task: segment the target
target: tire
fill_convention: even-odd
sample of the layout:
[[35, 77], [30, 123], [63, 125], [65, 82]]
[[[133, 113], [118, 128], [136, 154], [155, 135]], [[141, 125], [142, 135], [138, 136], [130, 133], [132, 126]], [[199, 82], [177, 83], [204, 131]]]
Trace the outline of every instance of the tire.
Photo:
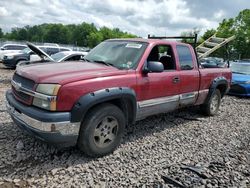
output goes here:
[[119, 145], [121, 141], [125, 128], [126, 123], [124, 113], [116, 106], [112, 104], [105, 103], [93, 108], [86, 116], [86, 119], [82, 122], [79, 134], [78, 141], [78, 148], [82, 151], [87, 155], [91, 157], [98, 157], [106, 155], [114, 151]]
[[217, 114], [218, 113], [221, 102], [221, 95], [220, 90], [216, 89], [215, 89], [212, 94], [207, 103], [201, 105], [201, 109], [204, 114], [208, 116], [213, 116]]

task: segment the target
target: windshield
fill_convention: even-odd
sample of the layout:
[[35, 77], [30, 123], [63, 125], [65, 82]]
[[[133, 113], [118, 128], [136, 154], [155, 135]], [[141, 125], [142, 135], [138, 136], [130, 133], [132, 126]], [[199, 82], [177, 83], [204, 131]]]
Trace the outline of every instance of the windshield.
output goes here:
[[55, 60], [55, 61], [59, 61], [60, 60], [64, 57], [66, 56], [65, 52], [61, 52], [51, 55], [51, 58]]
[[245, 74], [250, 75], [250, 63], [244, 63], [240, 64], [238, 63], [233, 63], [232, 65], [231, 63], [230, 69], [231, 69], [233, 73]]
[[31, 50], [31, 49], [27, 47], [28, 48], [24, 48], [22, 51], [21, 49], [21, 53], [28, 54]]
[[104, 63], [104, 64], [113, 66], [119, 69], [132, 69], [136, 68], [140, 58], [145, 50], [147, 46], [147, 43], [143, 42], [127, 41], [106, 41], [101, 43], [92, 50], [83, 58], [87, 60], [87, 61], [94, 62], [99, 62]]

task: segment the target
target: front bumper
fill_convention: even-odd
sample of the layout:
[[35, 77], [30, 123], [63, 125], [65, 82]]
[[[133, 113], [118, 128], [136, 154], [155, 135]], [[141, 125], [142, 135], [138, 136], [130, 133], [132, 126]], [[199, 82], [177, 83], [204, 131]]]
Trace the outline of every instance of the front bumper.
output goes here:
[[228, 93], [229, 95], [233, 95], [245, 97], [249, 97], [250, 95], [250, 84], [232, 84]]
[[12, 68], [16, 66], [16, 62], [15, 59], [3, 59], [2, 62], [5, 67]]
[[7, 91], [6, 94], [7, 103], [6, 101], [7, 110], [11, 117], [18, 127], [25, 131], [29, 134], [43, 141], [63, 147], [76, 145], [80, 127], [80, 122], [72, 123], [70, 122], [71, 112], [51, 112], [39, 109], [35, 107], [25, 105], [17, 101], [14, 97], [11, 91]]

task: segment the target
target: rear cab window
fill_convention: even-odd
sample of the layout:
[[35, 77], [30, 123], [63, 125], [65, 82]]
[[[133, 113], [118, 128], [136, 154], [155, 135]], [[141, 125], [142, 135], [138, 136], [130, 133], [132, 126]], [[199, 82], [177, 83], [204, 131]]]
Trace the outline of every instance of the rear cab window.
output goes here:
[[178, 45], [176, 46], [177, 52], [177, 54], [179, 59], [180, 69], [183, 70], [192, 70], [194, 68], [193, 59], [192, 53], [189, 47], [187, 46], [182, 45]]

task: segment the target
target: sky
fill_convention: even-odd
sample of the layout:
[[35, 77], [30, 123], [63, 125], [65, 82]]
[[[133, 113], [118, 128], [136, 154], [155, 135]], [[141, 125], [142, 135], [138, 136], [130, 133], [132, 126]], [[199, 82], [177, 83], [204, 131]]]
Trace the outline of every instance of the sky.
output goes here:
[[49, 23], [78, 24], [84, 22], [93, 23], [98, 27], [106, 26], [112, 28], [117, 28], [145, 38], [148, 34], [159, 35], [179, 35], [183, 32], [190, 31], [194, 28], [197, 28], [203, 32], [208, 29], [216, 28], [221, 21], [225, 18], [229, 18], [237, 16], [240, 11], [250, 7], [250, 0], [0, 0], [0, 26], [4, 32], [9, 32], [14, 27], [22, 27], [26, 25], [35, 25], [45, 23]]

